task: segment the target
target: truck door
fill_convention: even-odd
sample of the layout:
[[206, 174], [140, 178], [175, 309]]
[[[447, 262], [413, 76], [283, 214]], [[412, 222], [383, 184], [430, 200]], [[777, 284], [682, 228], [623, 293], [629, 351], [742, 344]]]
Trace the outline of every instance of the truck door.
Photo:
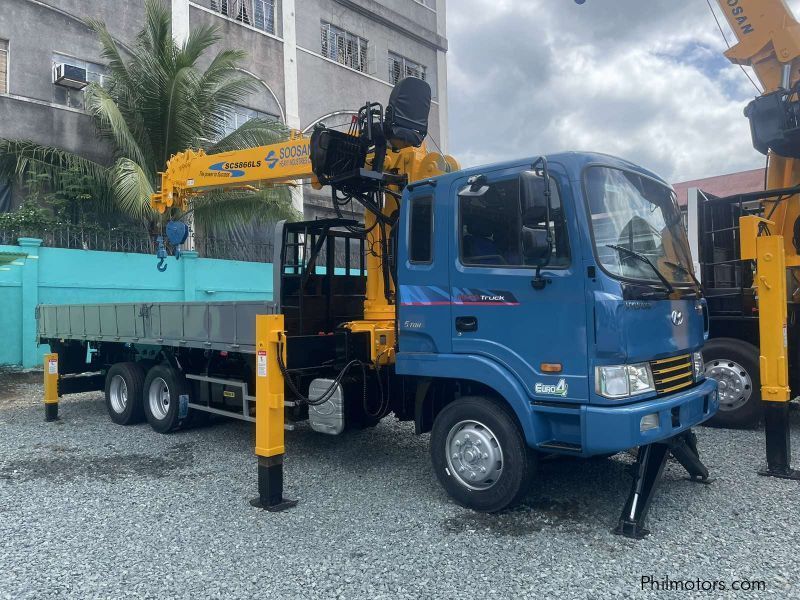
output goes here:
[[[587, 338], [584, 283], [581, 273], [575, 210], [565, 178], [551, 168], [551, 199], [550, 222], [546, 224], [543, 177], [533, 193], [530, 185], [521, 186], [526, 190], [521, 198], [520, 169], [504, 169], [457, 181], [450, 192], [454, 196], [450, 267], [452, 349], [454, 353], [481, 355], [501, 363], [516, 376], [531, 396], [544, 401], [588, 401]], [[552, 250], [536, 255], [530, 252], [532, 230], [545, 231], [549, 224]], [[548, 258], [537, 282], [535, 263], [544, 257]], [[529, 197], [540, 193], [539, 210], [532, 210]]]
[[398, 327], [400, 351], [406, 353], [449, 353], [451, 349], [449, 276], [449, 243], [448, 224], [450, 220], [449, 204], [440, 200], [446, 199], [446, 193], [441, 197], [437, 196], [437, 189], [429, 184], [414, 189], [403, 202], [399, 228], [398, 260], [399, 298]]

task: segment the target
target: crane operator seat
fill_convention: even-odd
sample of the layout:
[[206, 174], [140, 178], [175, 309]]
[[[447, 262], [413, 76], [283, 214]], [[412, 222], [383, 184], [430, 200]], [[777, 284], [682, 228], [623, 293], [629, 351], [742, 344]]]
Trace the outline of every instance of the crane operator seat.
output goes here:
[[419, 147], [427, 137], [432, 95], [430, 84], [422, 80], [414, 77], [407, 77], [399, 82], [393, 89], [385, 112], [384, 127], [384, 134], [391, 147], [397, 150], [408, 147]]

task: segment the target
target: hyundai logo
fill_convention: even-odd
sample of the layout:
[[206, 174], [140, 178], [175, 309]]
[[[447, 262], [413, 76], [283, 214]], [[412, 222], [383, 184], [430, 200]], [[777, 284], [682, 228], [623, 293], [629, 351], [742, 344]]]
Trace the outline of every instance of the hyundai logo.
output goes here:
[[674, 326], [678, 326], [682, 325], [684, 321], [684, 317], [682, 312], [677, 310], [673, 310], [671, 314], [671, 320]]

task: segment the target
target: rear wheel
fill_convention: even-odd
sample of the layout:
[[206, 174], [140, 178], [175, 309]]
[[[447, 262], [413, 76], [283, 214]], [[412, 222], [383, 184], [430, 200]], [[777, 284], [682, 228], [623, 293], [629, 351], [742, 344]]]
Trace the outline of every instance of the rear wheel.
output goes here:
[[536, 455], [528, 446], [511, 410], [501, 402], [486, 397], [464, 397], [446, 406], [435, 419], [431, 434], [431, 456], [434, 469], [439, 480], [448, 493], [461, 505], [482, 512], [496, 512], [511, 507], [520, 501], [528, 491], [536, 463]]
[[708, 341], [703, 349], [706, 376], [715, 379], [718, 383], [720, 406], [718, 413], [708, 422], [713, 425], [732, 428], [752, 428], [758, 425], [762, 416], [761, 389], [759, 366], [759, 350], [754, 346], [741, 340], [730, 338], [718, 338]]
[[113, 422], [122, 425], [130, 425], [138, 423], [144, 420], [142, 401], [142, 393], [144, 378], [144, 370], [138, 363], [132, 362], [116, 363], [107, 371], [105, 386], [105, 403], [109, 416]]
[[184, 377], [169, 365], [157, 365], [150, 369], [145, 380], [143, 390], [143, 398], [144, 412], [148, 422], [154, 430], [160, 433], [168, 433], [181, 427], [187, 419], [188, 411], [181, 415], [180, 397], [188, 393]]

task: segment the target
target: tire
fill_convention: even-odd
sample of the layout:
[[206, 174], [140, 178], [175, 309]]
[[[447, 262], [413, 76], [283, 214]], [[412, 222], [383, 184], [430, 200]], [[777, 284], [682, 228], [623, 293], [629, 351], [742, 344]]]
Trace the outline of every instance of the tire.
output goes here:
[[[474, 396], [462, 398], [446, 406], [435, 419], [431, 434], [430, 448], [433, 467], [439, 481], [451, 497], [462, 506], [481, 512], [497, 512], [513, 506], [523, 499], [529, 489], [537, 461], [536, 453], [528, 447], [515, 416], [503, 402], [490, 398]], [[488, 447], [494, 450], [475, 457], [475, 449]]]
[[118, 425], [132, 425], [144, 421], [144, 415], [142, 403], [142, 393], [145, 376], [142, 366], [134, 362], [124, 362], [115, 364], [107, 371], [105, 385], [105, 403], [110, 419]]
[[144, 382], [142, 398], [144, 413], [149, 424], [157, 432], [166, 434], [179, 429], [188, 419], [188, 413], [182, 420], [179, 413], [180, 405], [179, 397], [188, 393], [185, 380], [181, 374], [168, 365], [158, 365], [152, 367], [148, 372]]
[[708, 421], [710, 425], [727, 428], [753, 428], [758, 426], [762, 416], [761, 388], [759, 366], [759, 350], [754, 346], [741, 340], [730, 338], [716, 338], [708, 341], [702, 351], [705, 364], [705, 372], [707, 377], [717, 380], [720, 385], [720, 408], [716, 415]]

